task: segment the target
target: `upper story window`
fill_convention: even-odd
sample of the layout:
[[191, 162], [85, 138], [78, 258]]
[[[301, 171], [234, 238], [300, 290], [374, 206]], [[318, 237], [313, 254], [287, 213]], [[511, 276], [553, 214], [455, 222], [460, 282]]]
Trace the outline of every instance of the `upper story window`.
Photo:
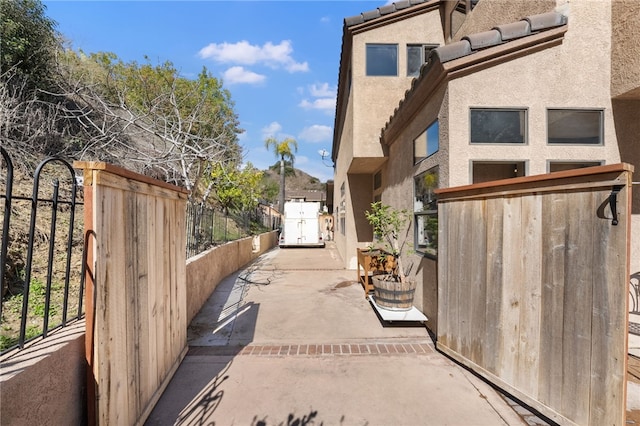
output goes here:
[[480, 144], [484, 143], [489, 144], [499, 143], [516, 144], [522, 144], [526, 143], [527, 124], [527, 115], [525, 109], [506, 109], [472, 108], [470, 111], [470, 140], [472, 144]]
[[598, 145], [603, 143], [603, 110], [574, 109], [548, 109], [547, 114], [548, 144], [575, 144]]
[[414, 77], [419, 75], [421, 67], [427, 60], [430, 52], [438, 46], [437, 44], [408, 44], [407, 47], [407, 76]]
[[437, 119], [422, 133], [414, 140], [414, 165], [438, 151], [439, 147], [439, 125]]
[[366, 76], [398, 76], [398, 44], [366, 44]]

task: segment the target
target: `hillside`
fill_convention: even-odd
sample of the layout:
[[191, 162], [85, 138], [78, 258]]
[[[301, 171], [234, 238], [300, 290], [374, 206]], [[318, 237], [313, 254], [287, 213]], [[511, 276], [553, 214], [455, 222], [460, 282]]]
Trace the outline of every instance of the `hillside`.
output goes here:
[[[325, 184], [318, 179], [297, 168], [294, 168], [294, 175], [287, 174], [285, 181], [285, 190], [288, 191], [311, 190], [321, 191], [325, 190]], [[265, 170], [265, 180], [274, 183], [279, 187], [280, 181], [280, 176], [278, 171], [270, 169]]]

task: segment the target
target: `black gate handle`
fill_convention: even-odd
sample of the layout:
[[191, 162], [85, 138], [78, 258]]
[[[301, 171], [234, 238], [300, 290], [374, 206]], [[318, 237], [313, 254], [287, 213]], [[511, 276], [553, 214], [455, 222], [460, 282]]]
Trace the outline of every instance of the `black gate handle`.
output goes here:
[[615, 185], [613, 188], [611, 193], [609, 197], [609, 203], [613, 218], [612, 219], [612, 225], [614, 226], [618, 225], [619, 221], [618, 222], [617, 207], [617, 196], [620, 191], [624, 186], [622, 185]]

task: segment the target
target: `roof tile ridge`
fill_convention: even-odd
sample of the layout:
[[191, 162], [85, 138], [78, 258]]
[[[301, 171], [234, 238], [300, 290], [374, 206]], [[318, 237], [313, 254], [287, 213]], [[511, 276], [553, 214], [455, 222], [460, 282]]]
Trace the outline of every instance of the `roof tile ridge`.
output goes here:
[[364, 23], [371, 20], [379, 18], [382, 16], [388, 15], [404, 9], [430, 1], [431, 0], [401, 0], [399, 1], [384, 5], [372, 10], [366, 11], [359, 14], [344, 19], [344, 26], [349, 27], [355, 25]]

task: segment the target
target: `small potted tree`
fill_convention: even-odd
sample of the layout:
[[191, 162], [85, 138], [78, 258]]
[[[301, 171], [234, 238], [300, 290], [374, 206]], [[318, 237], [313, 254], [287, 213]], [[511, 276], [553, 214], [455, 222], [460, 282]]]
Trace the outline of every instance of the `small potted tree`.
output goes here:
[[[384, 264], [392, 266], [386, 272], [372, 276], [374, 291], [374, 299], [377, 305], [385, 309], [396, 310], [410, 310], [413, 305], [413, 301], [416, 285], [416, 281], [407, 277], [409, 270], [404, 268], [406, 264], [403, 258], [406, 253], [405, 246], [409, 231], [409, 216], [407, 210], [399, 210], [379, 202], [371, 203], [371, 210], [365, 211], [365, 216], [373, 228], [374, 237], [381, 254], [380, 261]], [[392, 257], [393, 261], [389, 263], [388, 256]]]

